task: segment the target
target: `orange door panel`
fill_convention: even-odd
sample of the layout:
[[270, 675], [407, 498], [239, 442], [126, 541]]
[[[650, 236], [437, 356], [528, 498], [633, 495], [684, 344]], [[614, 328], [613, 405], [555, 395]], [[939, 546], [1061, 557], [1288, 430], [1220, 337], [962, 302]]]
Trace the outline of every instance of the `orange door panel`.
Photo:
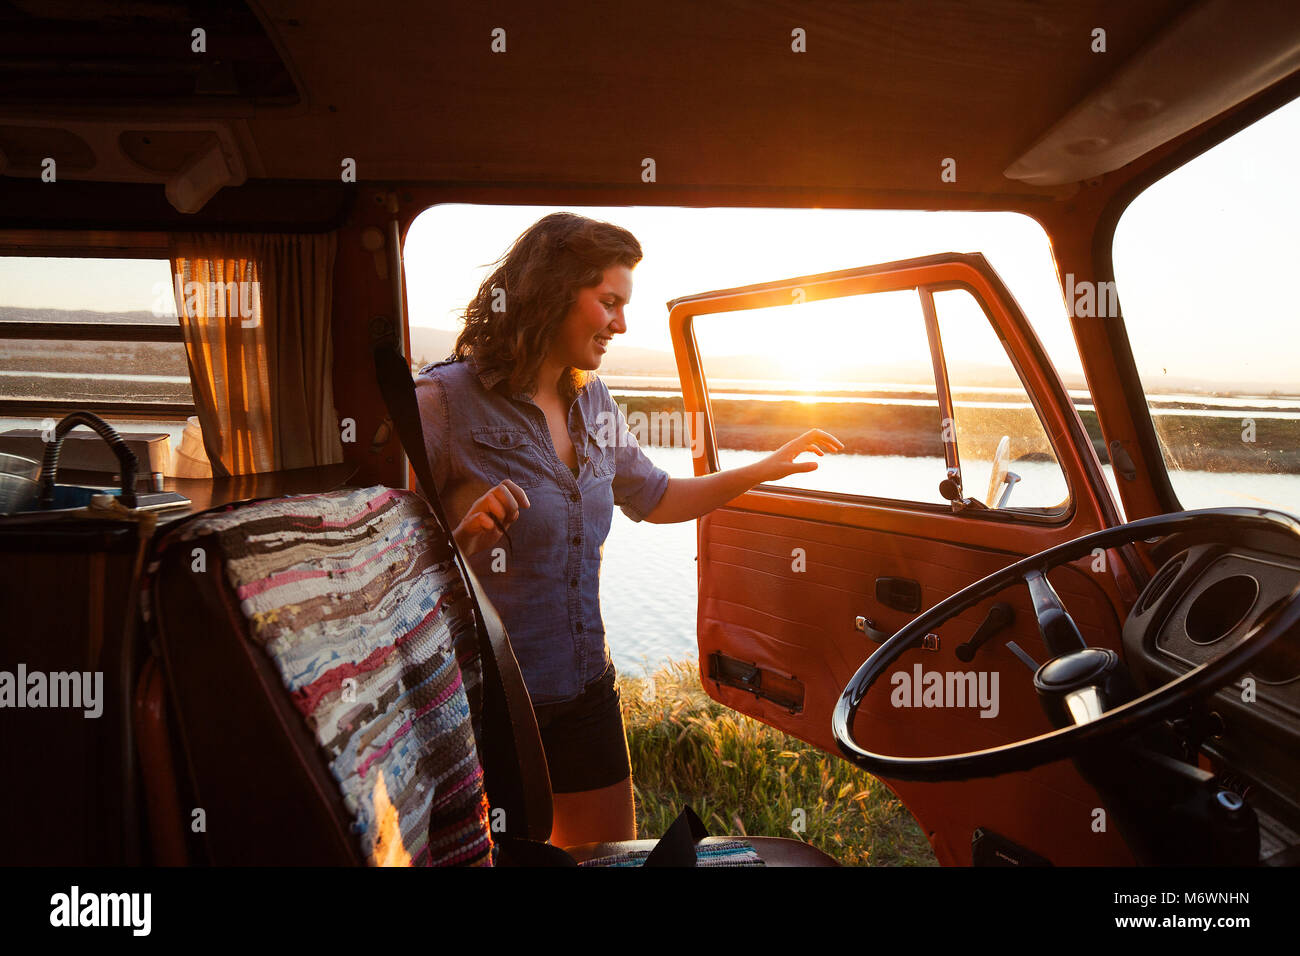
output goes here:
[[[840, 694], [856, 669], [877, 645], [853, 624], [863, 615], [891, 634], [911, 616], [882, 606], [875, 598], [875, 579], [890, 576], [920, 581], [924, 608], [1013, 561], [1015, 556], [1000, 552], [727, 507], [701, 519], [698, 631], [702, 680], [708, 692], [721, 703], [837, 755], [829, 717]], [[898, 707], [890, 699], [900, 688], [880, 681], [861, 705], [856, 728], [859, 741], [877, 752], [905, 756], [923, 756], [983, 749], [1052, 730], [1036, 700], [1029, 668], [1005, 646], [1010, 639], [1041, 662], [1045, 657], [1027, 589], [1016, 587], [999, 596], [1015, 613], [1011, 626], [977, 650], [970, 663], [959, 662], [954, 650], [975, 633], [993, 601], [985, 602], [949, 621], [939, 632], [937, 650], [910, 650], [899, 661], [894, 672], [963, 671], [997, 675], [997, 712], [981, 718], [977, 699], [967, 708]], [[976, 827], [990, 829], [1054, 861], [1123, 865], [1133, 862], [1122, 842], [1112, 834], [1093, 832], [1093, 812], [1101, 802], [1068, 762], [1057, 762], [1030, 772], [959, 783], [935, 784], [896, 782], [890, 784], [930, 836], [941, 863], [970, 863], [970, 838]], [[1119, 648], [1119, 621], [1109, 596], [1091, 571], [1065, 566], [1049, 577], [1090, 645]], [[777, 698], [792, 685], [803, 698], [797, 710], [718, 676], [714, 654], [747, 663], [786, 680], [774, 690]], [[806, 549], [806, 570], [791, 574], [791, 548]]]
[[[983, 256], [953, 254], [693, 296], [672, 302], [670, 318], [688, 421], [704, 430], [696, 474], [719, 469], [712, 413], [692, 325], [696, 315], [788, 305], [793, 288], [812, 299], [921, 288], [964, 288], [976, 297], [1002, 340], [1040, 418], [1070, 490], [1070, 507], [1060, 516], [1042, 516], [895, 501], [763, 484], [700, 519], [698, 636], [701, 678], [708, 693], [725, 705], [838, 755], [830, 724], [833, 707], [854, 672], [878, 645], [868, 631], [890, 635], [920, 611], [1022, 557], [1118, 522], [1116, 510], [1082, 423], [1031, 328]], [[947, 623], [928, 648], [911, 650], [864, 701], [855, 726], [859, 741], [878, 752], [914, 756], [966, 752], [1033, 736], [1051, 729], [1035, 698], [1030, 667], [1007, 647], [1011, 641], [1039, 661], [1046, 658], [1026, 587], [1009, 589]], [[1056, 863], [1128, 864], [1133, 860], [1118, 835], [1093, 830], [1098, 798], [1067, 761], [1028, 772], [951, 784], [891, 783], [928, 834], [941, 863], [970, 863], [970, 840], [977, 826], [991, 830]], [[1120, 650], [1120, 624], [1138, 584], [1124, 554], [1109, 554], [1052, 572], [1051, 579], [1089, 644]], [[909, 686], [931, 671], [975, 676], [950, 681], [956, 690], [973, 687], [971, 706], [930, 706]], [[995, 600], [1010, 604], [1014, 620], [965, 661], [958, 659], [957, 647], [972, 637]], [[906, 607], [913, 587], [916, 607]], [[980, 705], [979, 674], [986, 692]]]

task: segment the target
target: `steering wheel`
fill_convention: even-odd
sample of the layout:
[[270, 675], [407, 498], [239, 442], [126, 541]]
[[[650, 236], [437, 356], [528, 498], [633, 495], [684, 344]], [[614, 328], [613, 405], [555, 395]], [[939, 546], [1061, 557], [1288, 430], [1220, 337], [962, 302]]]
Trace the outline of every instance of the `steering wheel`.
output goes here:
[[[1300, 623], [1300, 584], [1270, 608], [1231, 649], [1155, 690], [1110, 709], [1107, 705], [1108, 691], [1114, 692], [1116, 676], [1128, 679], [1117, 654], [1106, 649], [1088, 647], [1045, 575], [1049, 570], [1093, 552], [1161, 535], [1184, 532], [1225, 533], [1228, 541], [1247, 529], [1282, 532], [1300, 544], [1300, 521], [1282, 512], [1247, 508], [1212, 508], [1147, 518], [1092, 533], [1025, 558], [964, 588], [914, 619], [888, 639], [861, 665], [840, 696], [833, 713], [832, 731], [845, 758], [878, 776], [902, 780], [933, 781], [961, 780], [1026, 770], [1122, 739], [1161, 719], [1176, 715], [1194, 701], [1228, 684], [1276, 640]], [[873, 684], [901, 655], [960, 612], [1020, 581], [1029, 586], [1040, 631], [1051, 658], [1038, 668], [1032, 679], [1046, 707], [1052, 700], [1067, 725], [1046, 734], [985, 750], [933, 757], [900, 757], [877, 754], [857, 744], [851, 729], [860, 704]]]

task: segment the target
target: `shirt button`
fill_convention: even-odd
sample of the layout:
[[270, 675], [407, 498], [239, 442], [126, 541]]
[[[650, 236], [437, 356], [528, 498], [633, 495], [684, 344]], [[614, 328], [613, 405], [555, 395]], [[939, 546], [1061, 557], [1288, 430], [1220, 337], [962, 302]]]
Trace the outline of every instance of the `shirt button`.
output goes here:
[[572, 492], [570, 495], [571, 500], [576, 502], [580, 500], [580, 493], [576, 492]]
[[575, 535], [571, 542], [575, 545], [581, 545], [581, 535]]
[[584, 627], [583, 623], [579, 622], [576, 626], [576, 630], [580, 633], [584, 631]]
[[570, 587], [576, 588], [579, 582], [577, 578], [573, 578], [570, 582]]

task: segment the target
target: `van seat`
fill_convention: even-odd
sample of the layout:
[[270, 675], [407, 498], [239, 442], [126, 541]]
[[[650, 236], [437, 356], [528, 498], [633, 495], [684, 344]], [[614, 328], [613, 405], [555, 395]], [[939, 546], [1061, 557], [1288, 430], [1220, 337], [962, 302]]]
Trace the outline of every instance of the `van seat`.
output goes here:
[[[489, 790], [482, 764], [483, 665], [479, 655], [471, 600], [447, 539], [420, 495], [377, 486], [227, 505], [171, 526], [156, 540], [141, 603], [164, 680], [166, 706], [137, 706], [138, 736], [149, 811], [178, 803], [201, 809], [202, 825], [171, 829], [186, 858], [165, 860], [223, 865], [489, 865], [495, 860]], [[834, 865], [833, 859], [796, 840], [710, 837], [696, 847], [700, 865]], [[638, 865], [655, 841], [631, 841], [578, 847], [571, 854], [584, 865]], [[144, 751], [174, 746], [178, 757]], [[527, 781], [544, 787], [549, 807], [549, 781]], [[176, 768], [172, 781], [156, 768]], [[165, 744], [173, 724], [177, 740]]]

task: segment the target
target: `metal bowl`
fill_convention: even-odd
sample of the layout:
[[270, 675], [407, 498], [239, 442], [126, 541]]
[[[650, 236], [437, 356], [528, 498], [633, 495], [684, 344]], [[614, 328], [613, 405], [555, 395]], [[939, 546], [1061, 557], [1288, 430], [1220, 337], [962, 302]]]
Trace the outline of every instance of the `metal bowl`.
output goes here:
[[41, 466], [40, 462], [21, 456], [4, 453], [0, 453], [0, 474], [7, 474], [29, 479], [34, 481], [38, 479]]
[[38, 499], [38, 483], [36, 479], [42, 466], [37, 462], [21, 456], [0, 453], [0, 515], [34, 509]]
[[10, 474], [0, 473], [0, 514], [8, 514], [35, 509], [38, 499], [38, 482]]

